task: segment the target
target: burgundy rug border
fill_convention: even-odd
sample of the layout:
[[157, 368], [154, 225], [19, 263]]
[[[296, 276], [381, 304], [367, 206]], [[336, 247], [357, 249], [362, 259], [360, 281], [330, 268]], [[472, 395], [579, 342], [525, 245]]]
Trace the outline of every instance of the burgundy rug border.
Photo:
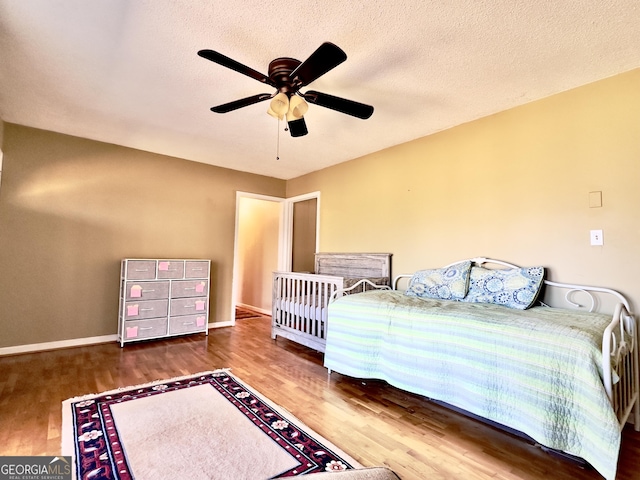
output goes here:
[[296, 460], [298, 465], [271, 478], [282, 478], [320, 472], [352, 469], [357, 468], [330, 447], [313, 437], [314, 433], [310, 434], [281, 413], [265, 399], [226, 370], [209, 372], [131, 387], [95, 395], [82, 399], [71, 399], [70, 404], [72, 416], [76, 471], [77, 478], [81, 479], [88, 475], [94, 480], [134, 480], [126, 455], [126, 450], [122, 448], [111, 410], [111, 405], [200, 385], [211, 385], [266, 435]]

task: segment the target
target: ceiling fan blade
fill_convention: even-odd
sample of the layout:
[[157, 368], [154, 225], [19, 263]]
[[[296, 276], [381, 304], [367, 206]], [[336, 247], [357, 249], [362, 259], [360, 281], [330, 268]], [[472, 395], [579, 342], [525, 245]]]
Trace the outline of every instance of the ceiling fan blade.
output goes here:
[[307, 135], [308, 132], [304, 118], [303, 116], [298, 119], [288, 121], [288, 125], [291, 137], [298, 137], [302, 136]]
[[295, 80], [297, 76], [298, 86], [306, 86], [338, 65], [347, 59], [345, 52], [335, 45], [329, 42], [325, 42], [308, 58], [303, 62], [291, 73], [290, 77]]
[[276, 87], [275, 83], [267, 76], [226, 56], [215, 51], [207, 49], [198, 51], [198, 55], [213, 62], [233, 70], [257, 80], [263, 83]]
[[368, 119], [373, 113], [374, 107], [350, 100], [323, 93], [315, 91], [308, 91], [301, 96], [311, 103], [334, 110], [362, 119]]
[[272, 94], [265, 93], [256, 95], [237, 100], [224, 104], [216, 106], [211, 108], [212, 111], [216, 113], [227, 113], [234, 110], [254, 104], [271, 98]]

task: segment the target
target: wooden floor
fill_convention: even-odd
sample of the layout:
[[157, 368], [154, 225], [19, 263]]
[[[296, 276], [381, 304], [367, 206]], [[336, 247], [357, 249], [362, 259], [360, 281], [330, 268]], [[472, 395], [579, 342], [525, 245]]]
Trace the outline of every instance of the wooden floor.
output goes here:
[[[396, 471], [403, 480], [442, 479], [510, 479], [547, 480], [602, 479], [597, 472], [562, 458], [558, 458], [523, 440], [435, 404], [421, 397], [404, 392], [377, 381], [360, 381], [333, 373], [329, 380], [322, 364], [322, 355], [287, 340], [271, 341], [269, 317], [249, 317], [238, 321], [235, 327], [212, 329], [208, 337], [202, 334], [159, 341], [130, 344], [121, 349], [117, 342], [47, 352], [0, 357], [0, 455], [60, 455], [61, 402], [71, 397], [229, 366], [235, 375], [284, 408], [366, 466], [385, 465]], [[622, 455], [618, 476], [619, 480], [640, 479], [640, 434], [627, 427], [623, 432]]]

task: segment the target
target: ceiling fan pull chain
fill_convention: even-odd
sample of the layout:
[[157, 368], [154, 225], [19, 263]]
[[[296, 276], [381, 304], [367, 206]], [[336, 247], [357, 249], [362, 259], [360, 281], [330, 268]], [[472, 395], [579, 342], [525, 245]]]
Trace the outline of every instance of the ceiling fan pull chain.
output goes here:
[[280, 118], [278, 118], [277, 121], [277, 145], [276, 160], [280, 160], [279, 153], [280, 127]]

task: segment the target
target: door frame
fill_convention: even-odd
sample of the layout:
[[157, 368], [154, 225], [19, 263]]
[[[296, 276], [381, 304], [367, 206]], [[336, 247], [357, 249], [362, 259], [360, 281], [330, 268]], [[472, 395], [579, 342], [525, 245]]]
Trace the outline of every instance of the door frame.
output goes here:
[[291, 272], [292, 258], [293, 222], [293, 209], [295, 203], [315, 198], [317, 202], [316, 217], [316, 228], [315, 249], [317, 253], [319, 245], [320, 211], [320, 192], [318, 191], [289, 198], [283, 198], [241, 191], [236, 191], [236, 205], [235, 220], [233, 266], [232, 279], [230, 321], [223, 326], [235, 326], [235, 318], [236, 296], [238, 288], [237, 283], [239, 276], [239, 246], [240, 198], [249, 198], [280, 203], [280, 209], [278, 235], [278, 257], [277, 261], [278, 271]]
[[282, 230], [279, 242], [281, 253], [278, 263], [280, 271], [290, 272], [292, 267], [293, 231], [293, 212], [295, 203], [308, 200], [315, 199], [317, 203], [316, 212], [315, 244], [314, 248], [314, 252], [318, 252], [319, 245], [320, 213], [320, 192], [318, 191], [285, 199], [283, 206], [283, 215]]

